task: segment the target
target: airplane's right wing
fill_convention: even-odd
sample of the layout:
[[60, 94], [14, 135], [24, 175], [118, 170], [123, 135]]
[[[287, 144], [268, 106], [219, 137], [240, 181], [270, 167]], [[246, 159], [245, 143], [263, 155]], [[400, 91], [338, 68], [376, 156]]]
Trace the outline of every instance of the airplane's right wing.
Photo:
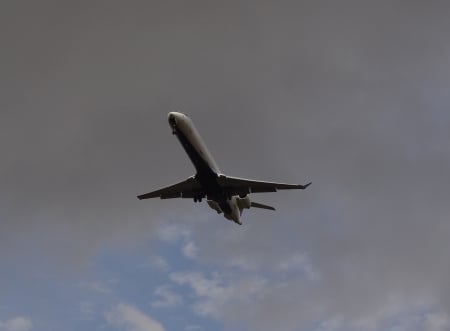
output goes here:
[[245, 194], [251, 193], [274, 192], [278, 190], [293, 189], [306, 189], [311, 183], [305, 185], [295, 184], [290, 184], [271, 182], [253, 180], [240, 178], [232, 177], [222, 175], [218, 177], [218, 181], [222, 188], [232, 195]]
[[144, 194], [138, 196], [138, 199], [142, 200], [143, 199], [156, 198], [158, 197], [162, 199], [179, 198], [188, 198], [201, 197], [205, 196], [205, 192], [203, 190], [201, 186], [194, 177], [190, 177], [183, 181], [167, 187], [161, 188], [161, 189]]

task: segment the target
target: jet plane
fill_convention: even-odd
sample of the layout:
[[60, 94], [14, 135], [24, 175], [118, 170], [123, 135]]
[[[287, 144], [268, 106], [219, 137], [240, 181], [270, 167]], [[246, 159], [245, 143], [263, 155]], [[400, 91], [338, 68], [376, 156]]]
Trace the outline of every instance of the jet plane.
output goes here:
[[214, 209], [219, 214], [223, 213], [224, 217], [229, 220], [241, 225], [241, 217], [243, 209], [256, 208], [275, 210], [274, 207], [251, 201], [249, 193], [275, 192], [279, 190], [294, 189], [306, 189], [311, 183], [304, 185], [279, 183], [262, 181], [233, 177], [225, 175], [221, 172], [190, 118], [184, 114], [177, 112], [170, 112], [168, 115], [168, 121], [173, 133], [177, 137], [193, 164], [196, 170], [196, 174], [176, 184], [166, 187], [144, 194], [138, 196], [139, 200], [153, 198], [167, 199], [176, 198], [189, 198], [196, 202], [200, 202], [205, 198], [210, 208]]

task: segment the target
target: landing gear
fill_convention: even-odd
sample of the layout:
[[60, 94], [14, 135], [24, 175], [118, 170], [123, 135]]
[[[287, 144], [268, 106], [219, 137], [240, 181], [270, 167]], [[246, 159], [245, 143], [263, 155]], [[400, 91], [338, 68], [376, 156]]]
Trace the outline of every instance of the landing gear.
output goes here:
[[194, 197], [193, 200], [195, 202], [201, 202], [202, 201], [202, 197]]

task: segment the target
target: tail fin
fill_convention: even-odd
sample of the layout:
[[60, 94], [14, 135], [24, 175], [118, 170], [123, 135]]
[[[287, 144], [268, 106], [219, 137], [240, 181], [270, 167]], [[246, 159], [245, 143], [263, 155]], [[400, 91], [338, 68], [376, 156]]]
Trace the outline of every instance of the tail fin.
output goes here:
[[271, 210], [275, 210], [275, 208], [270, 206], [254, 202], [251, 202], [251, 207], [265, 209]]

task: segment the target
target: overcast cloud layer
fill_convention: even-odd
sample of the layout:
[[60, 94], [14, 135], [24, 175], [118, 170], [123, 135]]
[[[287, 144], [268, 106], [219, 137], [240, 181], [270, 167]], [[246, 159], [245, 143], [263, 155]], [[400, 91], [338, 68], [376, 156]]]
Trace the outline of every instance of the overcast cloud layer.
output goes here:
[[[59, 276], [74, 280], [102, 252], [151, 240], [170, 241], [170, 232], [187, 260], [195, 261], [190, 269], [174, 270], [175, 261], [158, 261], [168, 273], [165, 286], [147, 290], [159, 296], [159, 306], [169, 310], [172, 301], [197, 315], [218, 321], [227, 330], [416, 330], [433, 331], [450, 330], [450, 205], [450, 83], [449, 4], [436, 1], [126, 1], [3, 1], [0, 7], [0, 150], [3, 158], [0, 175], [0, 260], [24, 273], [47, 268], [63, 271]], [[195, 171], [167, 125], [167, 112], [176, 110], [190, 115], [224, 173], [241, 177], [313, 184], [307, 191], [252, 196], [256, 201], [276, 205], [278, 212], [245, 211], [241, 228], [223, 220], [205, 206], [186, 201], [138, 201], [134, 196], [183, 179]], [[134, 303], [118, 303], [104, 312], [107, 325], [123, 329], [166, 328]], [[0, 310], [0, 330], [13, 330], [8, 321], [26, 321], [19, 330], [30, 330], [37, 323], [21, 316], [25, 311], [3, 316]], [[190, 289], [196, 300], [189, 306], [176, 291]], [[7, 277], [0, 272], [0, 290], [14, 291]], [[0, 308], [9, 306], [0, 297]]]

